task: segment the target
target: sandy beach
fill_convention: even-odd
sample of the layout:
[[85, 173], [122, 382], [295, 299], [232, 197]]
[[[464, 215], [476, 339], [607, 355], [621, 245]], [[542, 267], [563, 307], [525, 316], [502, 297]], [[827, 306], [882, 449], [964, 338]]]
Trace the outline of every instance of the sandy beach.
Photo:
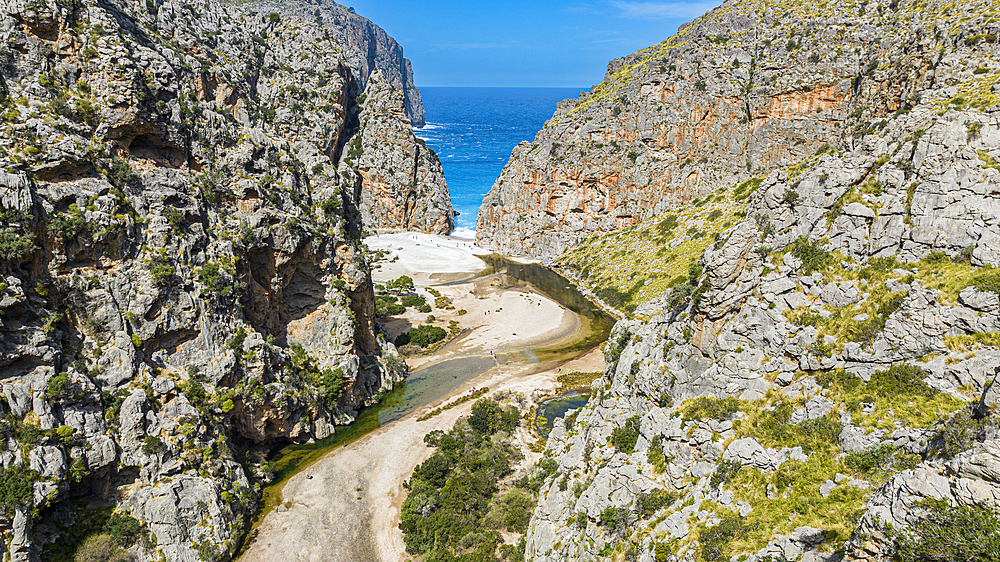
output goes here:
[[[245, 562], [261, 562], [277, 560], [400, 562], [411, 559], [405, 552], [402, 533], [398, 528], [401, 505], [406, 493], [403, 483], [415, 467], [434, 452], [422, 442], [425, 434], [435, 429], [447, 430], [471, 409], [471, 401], [420, 422], [417, 417], [476, 388], [489, 387], [491, 394], [508, 390], [535, 397], [556, 393], [558, 367], [584, 371], [602, 370], [604, 366], [601, 350], [593, 350], [566, 364], [543, 364], [504, 359], [504, 353], [571, 340], [583, 325], [578, 317], [550, 299], [522, 287], [506, 288], [495, 275], [471, 282], [433, 287], [452, 302], [453, 310], [432, 310], [440, 325], [446, 327], [451, 319], [460, 323], [461, 334], [432, 355], [411, 357], [406, 360], [412, 371], [452, 357], [488, 355], [492, 350], [501, 358], [496, 365], [446, 397], [330, 453], [287, 482], [280, 507], [265, 517], [252, 544], [240, 559]], [[439, 275], [471, 278], [483, 265], [475, 256], [476, 248], [447, 238], [424, 235], [396, 234], [365, 240], [371, 248], [404, 244], [403, 250], [393, 250], [398, 260], [383, 264], [372, 276], [385, 281], [406, 274], [425, 287], [417, 291], [434, 300], [425, 290]], [[408, 311], [406, 315], [384, 322], [391, 336], [424, 321], [427, 315]], [[523, 443], [534, 440], [529, 428], [521, 428], [516, 438]], [[526, 466], [536, 459], [527, 458]], [[465, 264], [464, 272], [456, 264]]]
[[475, 245], [473, 240], [409, 232], [407, 233], [386, 234], [365, 238], [364, 243], [372, 250], [382, 250], [390, 253], [389, 259], [381, 262], [372, 275], [375, 282], [384, 282], [405, 275], [410, 276], [418, 286], [442, 283], [471, 278], [479, 271], [485, 269], [485, 264], [475, 256], [491, 253]]

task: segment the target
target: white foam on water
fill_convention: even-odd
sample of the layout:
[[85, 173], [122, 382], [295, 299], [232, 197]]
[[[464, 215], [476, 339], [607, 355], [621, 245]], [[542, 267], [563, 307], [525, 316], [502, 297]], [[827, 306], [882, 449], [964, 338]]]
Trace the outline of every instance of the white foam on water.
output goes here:
[[476, 231], [474, 228], [464, 227], [456, 227], [449, 236], [462, 239], [474, 240], [476, 236]]

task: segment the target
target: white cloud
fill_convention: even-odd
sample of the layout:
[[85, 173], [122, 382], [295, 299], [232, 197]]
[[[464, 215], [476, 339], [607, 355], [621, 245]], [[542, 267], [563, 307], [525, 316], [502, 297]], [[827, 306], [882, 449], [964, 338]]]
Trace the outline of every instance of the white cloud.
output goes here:
[[719, 5], [719, 2], [643, 2], [621, 1], [610, 1], [610, 5], [619, 11], [618, 16], [633, 19], [666, 18], [694, 18], [702, 15], [711, 9]]

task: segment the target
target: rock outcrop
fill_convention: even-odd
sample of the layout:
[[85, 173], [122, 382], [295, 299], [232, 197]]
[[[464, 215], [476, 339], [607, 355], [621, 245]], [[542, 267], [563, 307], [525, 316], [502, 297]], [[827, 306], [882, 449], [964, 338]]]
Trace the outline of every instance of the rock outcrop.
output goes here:
[[[908, 3], [853, 3], [819, 7], [804, 1], [778, 5], [765, 1], [729, 0], [662, 43], [610, 63], [604, 82], [575, 99], [562, 102], [533, 142], [519, 145], [481, 206], [477, 224], [477, 244], [510, 255], [525, 255], [549, 262], [588, 235], [622, 229], [716, 190], [800, 161], [827, 146], [843, 147], [859, 132], [928, 100], [928, 92], [943, 92], [973, 78], [989, 90], [989, 75], [972, 76], [962, 65], [968, 54], [980, 51], [987, 40], [966, 44], [966, 40], [992, 31], [978, 15], [983, 2], [960, 2], [956, 14], [943, 15], [940, 9], [916, 10]], [[958, 25], [951, 33], [937, 32], [945, 19]]]
[[[394, 219], [394, 226], [445, 232], [453, 215], [434, 153], [408, 145], [414, 192], [381, 191], [375, 200], [401, 210], [372, 224], [370, 185], [358, 177], [391, 177], [368, 152], [394, 153], [399, 148], [371, 137], [354, 157], [367, 168], [354, 168], [344, 154], [370, 112], [399, 138], [423, 118], [420, 99], [400, 47], [372, 23], [331, 2], [68, 2], [0, 2], [0, 378], [3, 445], [0, 451], [4, 491], [0, 521], [11, 560], [64, 559], [87, 532], [99, 533], [88, 512], [65, 501], [81, 495], [136, 518], [144, 530], [128, 537], [138, 559], [178, 561], [230, 559], [238, 546], [271, 473], [266, 456], [279, 445], [326, 437], [406, 377], [405, 363], [375, 324], [372, 286], [360, 236]], [[368, 100], [359, 110], [358, 99], [367, 86]]]
[[440, 160], [413, 131], [403, 117], [403, 97], [387, 83], [379, 71], [375, 71], [370, 78], [360, 110], [361, 127], [348, 146], [344, 165], [349, 169], [356, 168], [359, 178], [356, 185], [356, 192], [363, 223], [371, 230], [414, 230], [438, 234], [448, 234], [454, 229], [454, 213]]
[[[774, 48], [803, 58], [793, 77], [826, 63], [847, 37], [859, 44], [841, 49], [828, 68], [868, 57], [838, 104], [757, 124], [779, 131], [763, 144], [738, 142], [739, 151], [705, 156], [690, 203], [669, 204], [656, 189], [616, 200], [606, 188], [608, 218], [625, 212], [636, 225], [609, 233], [589, 219], [576, 184], [600, 168], [568, 157], [581, 147], [566, 140], [592, 126], [563, 106], [536, 140], [537, 160], [523, 159], [532, 147], [520, 147], [492, 194], [501, 204], [481, 210], [479, 237], [503, 250], [552, 259], [589, 291], [630, 315], [615, 326], [604, 352], [609, 366], [586, 407], [554, 425], [543, 460], [557, 466], [545, 484], [527, 534], [526, 560], [600, 560], [616, 552], [636, 560], [891, 560], [895, 546], [944, 504], [998, 512], [996, 486], [997, 390], [990, 385], [1000, 361], [1000, 257], [995, 250], [1000, 213], [1000, 103], [996, 7], [975, 1], [946, 6], [902, 2], [857, 4], [851, 24], [826, 8], [803, 14], [795, 5], [762, 9], [756, 2], [728, 2], [667, 42], [678, 70], [686, 67], [685, 53], [713, 54], [743, 44], [760, 66]], [[716, 128], [715, 102], [673, 128], [677, 142], [720, 142], [732, 128]], [[755, 22], [754, 10], [765, 18], [801, 18], [797, 32], [778, 42], [769, 24], [740, 39], [712, 26], [714, 21]], [[656, 123], [682, 103], [674, 99], [657, 110], [643, 104], [629, 124]], [[627, 65], [618, 94], [628, 97], [653, 70]], [[653, 166], [636, 143], [636, 166], [615, 171], [614, 160], [604, 160], [615, 181]], [[697, 100], [686, 82], [674, 78], [659, 87]], [[601, 96], [607, 82], [577, 114], [622, 98]], [[558, 187], [572, 204], [556, 210], [549, 190]], [[519, 228], [505, 212], [508, 201], [527, 217]], [[665, 165], [649, 175], [670, 184], [674, 168]], [[973, 408], [982, 395], [993, 412], [980, 420]], [[549, 201], [548, 223], [531, 222]], [[711, 170], [727, 158], [736, 163], [729, 172]], [[702, 74], [708, 92], [721, 76]], [[814, 123], [829, 110], [846, 117]], [[890, 51], [901, 63], [879, 66]], [[529, 188], [505, 191], [514, 179]], [[708, 126], [695, 136], [681, 130]]]

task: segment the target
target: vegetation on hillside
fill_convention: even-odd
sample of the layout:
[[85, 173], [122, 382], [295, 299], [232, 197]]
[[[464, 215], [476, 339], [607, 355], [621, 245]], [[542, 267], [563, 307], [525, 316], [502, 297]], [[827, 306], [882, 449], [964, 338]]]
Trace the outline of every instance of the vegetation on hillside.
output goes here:
[[[421, 556], [425, 562], [475, 561], [480, 562], [523, 560], [525, 532], [541, 485], [554, 468], [554, 463], [545, 463], [531, 475], [512, 481], [516, 465], [523, 457], [512, 441], [511, 434], [520, 422], [521, 413], [516, 406], [503, 404], [492, 398], [482, 398], [474, 403], [469, 418], [458, 422], [449, 432], [435, 430], [424, 436], [424, 442], [437, 449], [429, 459], [417, 467], [405, 486], [410, 492], [403, 504], [400, 524], [408, 553]], [[513, 541], [504, 541], [504, 535], [519, 537]]]

